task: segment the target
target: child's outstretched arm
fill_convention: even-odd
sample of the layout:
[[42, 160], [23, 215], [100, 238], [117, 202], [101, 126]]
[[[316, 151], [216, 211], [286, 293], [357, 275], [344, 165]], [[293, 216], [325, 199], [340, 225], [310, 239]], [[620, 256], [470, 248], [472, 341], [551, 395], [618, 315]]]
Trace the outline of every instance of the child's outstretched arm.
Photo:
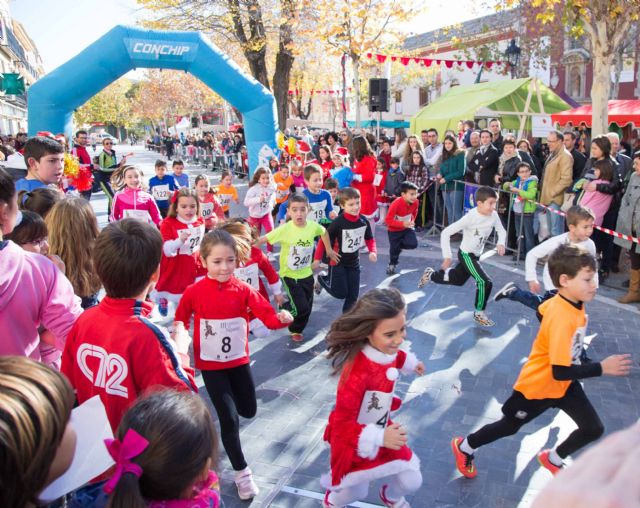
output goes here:
[[327, 255], [330, 259], [336, 263], [338, 263], [340, 259], [340, 255], [332, 249], [329, 235], [326, 229], [321, 236], [321, 239], [325, 247]]

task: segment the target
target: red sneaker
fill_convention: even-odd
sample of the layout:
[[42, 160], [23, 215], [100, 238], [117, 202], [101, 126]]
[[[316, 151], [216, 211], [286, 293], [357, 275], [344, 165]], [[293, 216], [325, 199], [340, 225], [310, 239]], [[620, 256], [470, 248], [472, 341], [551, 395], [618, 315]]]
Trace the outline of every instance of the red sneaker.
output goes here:
[[302, 342], [303, 340], [303, 335], [300, 333], [291, 333], [291, 340], [295, 342]]
[[386, 484], [381, 487], [379, 492], [379, 496], [384, 505], [389, 508], [411, 508], [409, 504], [404, 497], [403, 497], [396, 501], [392, 501], [386, 497], [386, 492], [387, 486]]
[[564, 465], [560, 466], [555, 465], [550, 461], [549, 457], [551, 450], [544, 450], [539, 452], [537, 456], [538, 461], [542, 467], [546, 468], [554, 476], [563, 469]]
[[473, 478], [478, 474], [474, 464], [474, 454], [468, 454], [459, 449], [459, 445], [464, 441], [464, 437], [454, 437], [451, 442], [451, 446], [455, 459], [458, 471], [466, 478]]
[[336, 506], [330, 502], [329, 499], [330, 492], [331, 491], [327, 490], [324, 497], [323, 502], [323, 508], [332, 508]]

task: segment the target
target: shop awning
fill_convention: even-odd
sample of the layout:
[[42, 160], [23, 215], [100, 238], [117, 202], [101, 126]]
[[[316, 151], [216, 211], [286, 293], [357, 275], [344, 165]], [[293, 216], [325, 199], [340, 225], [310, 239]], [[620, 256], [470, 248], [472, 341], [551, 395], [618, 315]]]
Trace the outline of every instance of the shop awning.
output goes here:
[[[630, 123], [640, 128], [640, 100], [608, 100], [608, 120], [610, 124], [617, 124], [620, 128]], [[574, 126], [578, 126], [584, 124], [588, 127], [592, 127], [592, 105], [585, 105], [566, 111], [552, 115], [552, 121], [562, 126], [566, 126], [569, 122]]]
[[[403, 121], [394, 121], [382, 120], [380, 123], [380, 128], [407, 128], [410, 126], [409, 122]], [[365, 120], [360, 122], [362, 128], [376, 128], [378, 123], [377, 120]], [[348, 126], [351, 128], [355, 127], [355, 121], [347, 121]]]

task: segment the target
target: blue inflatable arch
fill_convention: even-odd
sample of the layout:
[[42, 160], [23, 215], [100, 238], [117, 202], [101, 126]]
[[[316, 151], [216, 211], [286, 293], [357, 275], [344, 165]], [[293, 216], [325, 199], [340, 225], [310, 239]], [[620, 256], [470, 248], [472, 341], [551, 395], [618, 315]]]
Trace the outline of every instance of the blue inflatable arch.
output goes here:
[[73, 131], [72, 118], [73, 111], [109, 84], [134, 68], [158, 68], [188, 71], [202, 81], [243, 114], [245, 135], [251, 173], [259, 163], [264, 164], [273, 153], [276, 144], [277, 120], [274, 96], [254, 78], [247, 75], [229, 58], [198, 32], [156, 31], [118, 25], [73, 58], [33, 84], [28, 91], [28, 116], [29, 134], [34, 135], [39, 131], [63, 132], [70, 135]]

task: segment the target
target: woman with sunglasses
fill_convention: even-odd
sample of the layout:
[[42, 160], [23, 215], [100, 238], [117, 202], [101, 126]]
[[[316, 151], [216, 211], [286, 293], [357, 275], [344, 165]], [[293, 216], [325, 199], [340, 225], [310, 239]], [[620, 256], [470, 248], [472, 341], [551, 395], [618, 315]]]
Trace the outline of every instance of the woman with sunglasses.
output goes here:
[[108, 213], [111, 214], [111, 208], [114, 192], [111, 186], [110, 181], [113, 172], [122, 165], [126, 163], [127, 158], [130, 154], [123, 156], [119, 162], [113, 147], [112, 139], [106, 138], [102, 141], [103, 147], [102, 151], [97, 158], [97, 162], [99, 166], [99, 170], [95, 172], [95, 178], [101, 189], [107, 197], [108, 201]]

